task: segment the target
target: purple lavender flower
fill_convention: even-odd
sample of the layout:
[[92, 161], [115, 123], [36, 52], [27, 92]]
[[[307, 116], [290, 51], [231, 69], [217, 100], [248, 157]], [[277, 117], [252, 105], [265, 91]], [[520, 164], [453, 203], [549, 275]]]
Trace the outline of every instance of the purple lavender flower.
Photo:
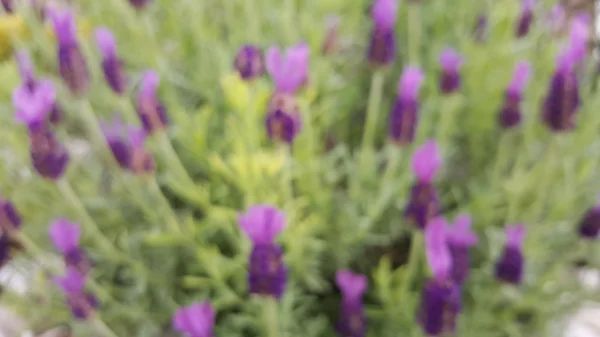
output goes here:
[[56, 92], [54, 85], [51, 81], [47, 80], [37, 81], [33, 87], [29, 87], [26, 83], [16, 88], [13, 94], [13, 104], [16, 110], [15, 115], [15, 119], [19, 122], [28, 126], [29, 130], [39, 129], [43, 128], [51, 111], [55, 108]]
[[152, 134], [166, 128], [168, 124], [166, 109], [157, 96], [157, 92], [160, 81], [159, 75], [153, 71], [147, 71], [143, 76], [137, 98], [137, 110], [141, 120], [144, 129], [148, 134]]
[[58, 10], [54, 9], [51, 13], [52, 21], [54, 25], [55, 33], [58, 39], [58, 49], [59, 71], [61, 76], [68, 87], [73, 94], [80, 96], [86, 93], [90, 84], [90, 77], [87, 64], [77, 41], [76, 30], [76, 26], [72, 10]]
[[0, 196], [0, 235], [9, 235], [20, 228], [21, 224], [21, 218], [19, 214], [14, 206], [12, 202], [5, 200]]
[[396, 45], [395, 26], [397, 18], [398, 5], [396, 0], [375, 0], [371, 13], [374, 25], [372, 31], [367, 58], [373, 64], [379, 66], [385, 66], [390, 64], [396, 59]]
[[327, 30], [325, 36], [321, 46], [321, 50], [322, 54], [327, 55], [334, 54], [338, 49], [338, 41], [339, 27], [341, 19], [338, 15], [330, 15], [326, 18], [326, 22]]
[[66, 274], [62, 277], [57, 277], [53, 280], [61, 289], [65, 295], [67, 303], [71, 309], [73, 315], [76, 319], [83, 320], [88, 319], [96, 310], [99, 306], [99, 302], [93, 294], [84, 291], [85, 281], [85, 276], [75, 269], [68, 267]]
[[392, 142], [400, 146], [408, 145], [412, 143], [414, 139], [419, 118], [419, 108], [418, 96], [424, 77], [422, 71], [417, 67], [407, 67], [404, 71], [399, 82], [396, 101], [393, 109], [390, 114], [389, 121], [389, 136]]
[[246, 234], [252, 241], [253, 247], [249, 260], [249, 271], [248, 280], [250, 293], [266, 296], [270, 296], [276, 299], [280, 299], [286, 289], [287, 275], [287, 269], [283, 261], [283, 252], [279, 246], [275, 243], [275, 238], [284, 228], [286, 219], [284, 213], [273, 206], [267, 205], [257, 205], [251, 207], [247, 212], [239, 217], [239, 225]]
[[113, 34], [106, 28], [103, 27], [96, 29], [96, 40], [103, 57], [102, 65], [106, 81], [114, 92], [119, 95], [122, 95], [125, 91], [127, 86], [125, 73], [123, 69], [121, 60], [117, 57], [116, 43]]
[[476, 234], [470, 231], [471, 223], [472, 221], [470, 216], [466, 215], [460, 215], [456, 217], [454, 225], [447, 233], [449, 250], [452, 258], [452, 280], [457, 284], [461, 284], [468, 278], [470, 267], [469, 248], [477, 244], [478, 239]]
[[473, 29], [473, 35], [477, 43], [481, 43], [485, 42], [487, 34], [488, 28], [488, 20], [487, 15], [483, 14], [478, 15], [478, 16]]
[[4, 9], [7, 13], [11, 13], [14, 11], [14, 7], [13, 0], [1, 0], [1, 3]]
[[275, 84], [276, 92], [281, 93], [293, 94], [301, 87], [307, 83], [309, 75], [309, 63], [310, 49], [306, 43], [300, 43], [286, 50], [284, 55], [281, 54], [281, 50], [276, 46], [271, 47], [267, 50], [265, 58], [267, 71], [272, 78]]
[[439, 84], [440, 91], [444, 94], [451, 94], [459, 90], [460, 90], [461, 84], [460, 69], [464, 62], [462, 55], [461, 55], [451, 48], [445, 48], [441, 54], [439, 60], [442, 71]]
[[271, 140], [290, 144], [293, 143], [297, 135], [302, 130], [302, 121], [298, 106], [295, 98], [292, 94], [280, 93], [276, 92], [273, 95], [269, 103], [269, 112], [265, 120], [265, 123], [267, 134]]
[[138, 128], [133, 126], [125, 126], [117, 115], [110, 124], [101, 121], [101, 127], [107, 142], [112, 152], [115, 159], [121, 168], [129, 170], [136, 174], [142, 174], [153, 173], [155, 170], [155, 165], [151, 154], [145, 149], [145, 132], [142, 128]]
[[362, 275], [355, 274], [347, 270], [342, 270], [337, 272], [336, 277], [336, 283], [342, 294], [342, 305], [339, 318], [337, 324], [338, 331], [342, 337], [365, 337], [367, 329], [367, 320], [365, 315], [362, 301], [362, 297], [367, 287], [367, 278]]
[[587, 13], [581, 13], [572, 20], [570, 33], [569, 38], [569, 48], [574, 62], [576, 66], [581, 64], [585, 59], [587, 55], [588, 51], [588, 44], [590, 40], [591, 23], [591, 19]]
[[516, 33], [517, 38], [521, 38], [525, 36], [529, 33], [531, 25], [533, 18], [533, 11], [535, 4], [535, 0], [522, 0], [522, 4], [521, 13], [519, 18], [517, 22]]
[[550, 82], [547, 95], [544, 102], [543, 107], [542, 118], [544, 122], [552, 131], [561, 132], [574, 130], [576, 123], [577, 112], [581, 103], [578, 79], [574, 68], [577, 60], [577, 50], [570, 48], [566, 48], [560, 55], [558, 61], [557, 68]]
[[412, 158], [412, 169], [416, 176], [417, 180], [412, 187], [410, 199], [405, 211], [405, 217], [421, 229], [425, 228], [430, 219], [436, 216], [440, 213], [440, 204], [438, 195], [436, 190], [432, 183], [435, 175], [442, 164], [442, 160], [438, 150], [437, 144], [432, 140], [428, 140], [426, 143], [415, 151]]
[[214, 337], [215, 311], [209, 302], [202, 302], [200, 303], [195, 303], [189, 306], [180, 308], [173, 316], [172, 323], [175, 330], [190, 337]]
[[502, 254], [496, 264], [495, 272], [497, 280], [513, 284], [518, 284], [521, 282], [524, 268], [524, 259], [521, 248], [525, 233], [525, 227], [522, 225], [517, 225], [513, 226], [507, 226], [505, 230], [506, 236], [506, 243]]
[[56, 138], [53, 132], [48, 127], [44, 127], [29, 131], [30, 143], [30, 153], [33, 165], [37, 172], [43, 177], [50, 180], [57, 180], [61, 178], [65, 171], [67, 165], [70, 160], [70, 156], [66, 149]]
[[124, 124], [118, 116], [115, 116], [110, 124], [102, 121], [100, 124], [102, 130], [105, 138], [112, 152], [115, 159], [121, 168], [128, 169], [131, 161], [131, 151], [129, 143], [126, 137], [126, 130]]
[[140, 175], [153, 173], [155, 170], [155, 164], [151, 154], [145, 147], [145, 139], [146, 135], [143, 129], [130, 126], [127, 129], [127, 136], [130, 156], [129, 169], [134, 173]]
[[566, 22], [566, 14], [564, 8], [561, 4], [555, 4], [552, 8], [548, 14], [547, 18], [548, 24], [550, 31], [554, 34], [558, 34], [563, 28]]
[[598, 238], [600, 234], [600, 195], [595, 205], [588, 210], [580, 221], [578, 231], [581, 238], [594, 240]]
[[88, 273], [92, 266], [92, 262], [82, 249], [80, 247], [80, 242], [81, 230], [80, 226], [64, 218], [60, 218], [53, 222], [49, 229], [49, 235], [55, 247], [64, 257], [66, 265], [72, 267], [84, 275]]
[[451, 280], [452, 256], [448, 244], [446, 229], [447, 225], [443, 217], [436, 217], [430, 221], [425, 231], [425, 235], [426, 257], [433, 274], [433, 278], [426, 282], [422, 293], [420, 310], [418, 316], [418, 320], [424, 332], [429, 336], [436, 336], [441, 335], [454, 334], [456, 330], [456, 320], [461, 310], [461, 294], [460, 287]]
[[234, 66], [240, 75], [242, 79], [249, 81], [259, 77], [264, 73], [264, 68], [261, 50], [257, 47], [253, 45], [244, 45], [239, 51], [235, 59]]
[[132, 6], [138, 10], [142, 10], [148, 6], [152, 1], [153, 0], [129, 0]]
[[511, 82], [505, 92], [505, 101], [503, 106], [499, 113], [498, 118], [499, 123], [502, 128], [511, 128], [520, 124], [522, 116], [521, 107], [521, 103], [523, 92], [529, 80], [531, 72], [531, 65], [525, 61], [521, 61], [516, 65]]

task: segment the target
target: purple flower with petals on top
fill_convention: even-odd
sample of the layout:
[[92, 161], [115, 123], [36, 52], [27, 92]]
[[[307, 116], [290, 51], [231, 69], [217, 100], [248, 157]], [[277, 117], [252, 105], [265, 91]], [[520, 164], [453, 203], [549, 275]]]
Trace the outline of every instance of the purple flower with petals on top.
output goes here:
[[97, 29], [96, 30], [96, 40], [103, 57], [102, 65], [106, 81], [114, 92], [119, 95], [122, 95], [126, 89], [126, 76], [123, 69], [121, 60], [117, 57], [116, 44], [113, 34], [106, 28], [102, 27]]
[[65, 218], [60, 218], [53, 222], [49, 229], [49, 235], [56, 249], [61, 252], [65, 260], [66, 265], [72, 267], [82, 274], [86, 274], [92, 268], [92, 263], [90, 259], [80, 247], [80, 243], [81, 229], [79, 225], [71, 222]]
[[136, 174], [142, 174], [153, 173], [155, 170], [155, 165], [151, 154], [145, 149], [145, 139], [146, 135], [144, 129], [131, 126], [125, 126], [117, 115], [110, 124], [101, 121], [101, 127], [107, 142], [115, 159], [121, 168], [129, 170]]
[[372, 31], [367, 58], [373, 65], [384, 66], [391, 64], [396, 57], [396, 39], [394, 27], [396, 23], [398, 7], [397, 0], [375, 0], [371, 13], [374, 25]]
[[530, 62], [522, 61], [516, 65], [511, 82], [505, 92], [505, 101], [503, 106], [498, 115], [498, 121], [501, 127], [506, 128], [511, 128], [517, 126], [520, 122], [522, 117], [521, 106], [522, 95], [531, 75], [531, 67]]
[[580, 221], [578, 231], [581, 238], [585, 239], [589, 239], [593, 240], [598, 238], [600, 234], [600, 194], [596, 203], [596, 204], [588, 210]]
[[128, 142], [130, 153], [129, 169], [136, 174], [140, 175], [153, 173], [155, 170], [155, 164], [151, 154], [145, 147], [145, 139], [146, 135], [143, 129], [130, 126], [127, 129]]
[[444, 94], [450, 94], [460, 90], [461, 84], [460, 69], [464, 62], [462, 55], [461, 55], [451, 48], [447, 48], [443, 50], [440, 56], [439, 62], [442, 69], [442, 73], [439, 84], [440, 91]]
[[524, 267], [524, 258], [522, 252], [522, 244], [525, 233], [525, 227], [522, 225], [517, 225], [513, 226], [507, 226], [505, 230], [506, 236], [506, 240], [503, 252], [496, 264], [495, 269], [496, 278], [501, 281], [513, 284], [519, 284], [522, 279]]
[[428, 140], [426, 143], [415, 151], [412, 158], [412, 168], [417, 178], [417, 182], [412, 186], [411, 191], [410, 199], [405, 211], [405, 217], [413, 222], [419, 229], [424, 229], [430, 219], [440, 214], [440, 204], [438, 194], [432, 182], [435, 175], [442, 164], [442, 160], [438, 150], [437, 144], [432, 140]]
[[397, 96], [395, 104], [389, 118], [389, 136], [391, 141], [398, 146], [404, 146], [412, 143], [414, 139], [419, 118], [419, 108], [418, 96], [424, 77], [420, 68], [416, 67], [407, 67], [404, 71], [399, 82]]
[[138, 10], [142, 10], [148, 6], [152, 1], [153, 0], [129, 0], [129, 1], [134, 8]]
[[362, 297], [367, 287], [367, 278], [363, 275], [355, 274], [347, 270], [341, 270], [336, 273], [336, 283], [342, 294], [342, 305], [336, 328], [342, 337], [365, 337], [367, 329], [367, 322], [362, 301]]
[[420, 309], [418, 315], [418, 320], [424, 332], [429, 336], [436, 336], [441, 335], [454, 334], [456, 330], [456, 321], [461, 309], [461, 295], [460, 286], [451, 280], [452, 261], [451, 251], [448, 245], [447, 230], [447, 225], [444, 217], [436, 217], [430, 221], [425, 231], [425, 243], [427, 260], [434, 277], [426, 282], [422, 292]]
[[302, 122], [299, 110], [295, 97], [290, 94], [276, 92], [272, 97], [269, 103], [269, 112], [265, 120], [265, 123], [267, 134], [271, 140], [291, 144], [293, 143], [297, 135], [302, 130]]
[[14, 206], [12, 202], [5, 200], [0, 196], [0, 235], [9, 235], [20, 228], [21, 224], [21, 218], [18, 212]]
[[571, 51], [573, 62], [577, 65], [581, 64], [585, 59], [587, 55], [588, 51], [588, 45], [590, 40], [591, 24], [591, 19], [587, 13], [581, 13], [572, 20], [570, 33], [569, 40], [569, 47]]
[[149, 134], [165, 129], [168, 124], [166, 109], [157, 96], [157, 92], [160, 81], [159, 75], [153, 71], [147, 71], [143, 76], [137, 98], [137, 111], [145, 131]]
[[281, 54], [281, 50], [276, 46], [271, 47], [267, 50], [265, 58], [267, 71], [272, 78], [275, 84], [276, 92], [281, 93], [293, 94], [301, 87], [307, 83], [309, 75], [309, 65], [310, 49], [307, 44], [302, 42], [286, 50], [284, 55]]
[[58, 49], [59, 71], [61, 76], [71, 92], [76, 95], [80, 96], [86, 93], [90, 84], [90, 76], [87, 64], [77, 41], [76, 31], [76, 26], [72, 10], [63, 10], [53, 9], [50, 14], [54, 27], [55, 33], [58, 39]]
[[243, 45], [237, 54], [234, 63], [234, 67], [239, 73], [241, 78], [248, 81], [260, 77], [264, 72], [264, 68], [261, 50], [257, 47], [253, 45]]
[[115, 159], [121, 168], [128, 169], [131, 160], [131, 152], [130, 147], [126, 138], [126, 130], [124, 124], [118, 116], [115, 116], [110, 124], [103, 121], [100, 122], [101, 129]]
[[248, 280], [250, 293], [266, 296], [270, 296], [276, 299], [280, 299], [285, 290], [287, 279], [287, 269], [283, 261], [283, 252], [279, 246], [275, 243], [276, 236], [284, 229], [286, 219], [284, 213], [273, 206], [267, 205], [257, 205], [251, 207], [246, 213], [240, 216], [238, 221], [241, 228], [251, 240], [253, 244], [253, 248], [249, 260], [249, 271]]
[[57, 180], [61, 178], [65, 171], [67, 165], [70, 160], [70, 156], [66, 149], [56, 138], [53, 132], [48, 127], [44, 127], [33, 130], [29, 129], [30, 146], [30, 154], [34, 168], [43, 177], [50, 180]]
[[521, 13], [519, 18], [517, 22], [516, 33], [517, 39], [525, 36], [529, 33], [532, 21], [533, 21], [533, 10], [535, 6], [535, 0], [522, 0], [522, 4]]
[[15, 115], [15, 119], [21, 123], [27, 125], [30, 130], [43, 128], [48, 116], [55, 107], [56, 95], [56, 90], [54, 84], [48, 80], [42, 80], [37, 82], [33, 88], [24, 84], [16, 88], [12, 98], [13, 104], [16, 110]]
[[99, 306], [99, 302], [93, 294], [84, 291], [85, 280], [85, 276], [75, 269], [68, 267], [65, 276], [55, 278], [54, 281], [62, 290], [66, 297], [66, 301], [71, 309], [73, 316], [77, 319], [84, 320], [90, 317], [96, 310]]
[[470, 231], [471, 223], [472, 221], [470, 216], [466, 215], [457, 216], [453, 227], [449, 229], [447, 234], [449, 251], [452, 257], [452, 269], [451, 273], [453, 281], [458, 284], [462, 284], [467, 279], [470, 268], [470, 264], [469, 249], [477, 243], [478, 239], [476, 234]]
[[68, 267], [64, 276], [60, 277], [54, 277], [54, 283], [60, 287], [64, 294], [76, 294], [82, 292], [84, 288], [86, 281], [85, 276], [78, 271], [74, 268]]
[[216, 315], [213, 308], [209, 302], [202, 302], [200, 303], [195, 303], [189, 306], [178, 309], [173, 316], [172, 321], [172, 325], [177, 332], [185, 334], [190, 337], [214, 337], [214, 327]]

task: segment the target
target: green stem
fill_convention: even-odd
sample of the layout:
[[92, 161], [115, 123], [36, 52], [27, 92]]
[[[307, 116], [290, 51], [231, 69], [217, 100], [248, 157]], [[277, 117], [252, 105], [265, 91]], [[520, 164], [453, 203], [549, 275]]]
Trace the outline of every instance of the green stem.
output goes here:
[[284, 15], [283, 17], [285, 21], [284, 24], [284, 29], [286, 36], [285, 36], [288, 43], [293, 43], [295, 34], [294, 33], [297, 28], [298, 22], [294, 19], [295, 13], [295, 0], [284, 0]]
[[358, 171], [355, 175], [350, 188], [350, 197], [355, 200], [360, 193], [360, 187], [365, 168], [371, 159], [371, 154], [375, 151], [373, 150], [378, 121], [379, 107], [381, 103], [383, 90], [384, 78], [384, 72], [380, 70], [377, 70], [372, 77], [367, 109], [366, 122], [361, 148], [359, 156]]
[[502, 133], [500, 138], [498, 152], [495, 163], [492, 175], [491, 182], [495, 187], [499, 182], [500, 184], [500, 180], [504, 167], [505, 169], [506, 160], [509, 159], [509, 155], [511, 151], [509, 151], [509, 147], [510, 143], [509, 139], [511, 134], [505, 133], [511, 131], [506, 131]]
[[381, 185], [382, 189], [391, 184], [393, 184], [393, 179], [401, 160], [402, 154], [402, 149], [396, 145], [390, 144], [390, 155], [388, 163], [385, 171], [383, 177]]
[[[410, 289], [411, 284], [418, 270], [418, 267], [421, 259], [424, 243], [424, 238], [422, 233], [418, 230], [413, 230], [412, 236], [409, 259], [406, 268], [401, 288], [402, 297], [406, 302], [409, 295]], [[408, 315], [412, 312], [412, 308], [406, 307], [407, 315]]]
[[266, 337], [280, 337], [280, 332], [278, 314], [278, 304], [276, 299], [269, 297], [265, 297], [263, 300], [263, 304], [265, 331]]
[[250, 40], [255, 43], [260, 43], [261, 37], [260, 21], [260, 17], [257, 4], [255, 0], [246, 0], [245, 2], [246, 8], [246, 12], [247, 20], [249, 24], [250, 28], [250, 34], [251, 38]]
[[96, 316], [97, 317], [94, 317], [93, 323], [99, 331], [101, 331], [104, 336], [109, 337], [119, 337], [100, 317]]
[[164, 210], [165, 214], [167, 218], [167, 223], [170, 229], [171, 230], [176, 233], [182, 233], [181, 227], [174, 211], [169, 202], [162, 192], [156, 180], [153, 176], [149, 181], [149, 187], [160, 201]]
[[289, 144], [281, 144], [280, 151], [284, 157], [283, 180], [283, 186], [284, 202], [289, 209], [293, 209], [293, 186], [292, 163], [292, 157]]
[[408, 3], [408, 27], [409, 63], [417, 66], [420, 62], [420, 55], [421, 33], [421, 16], [420, 18], [421, 5], [417, 3]]
[[451, 140], [456, 126], [456, 121], [454, 117], [457, 109], [460, 106], [461, 98], [459, 94], [453, 94], [449, 96], [443, 97], [442, 104], [441, 113], [439, 119], [438, 128], [436, 131], [436, 138], [439, 144], [441, 144], [449, 149], [450, 149]]
[[530, 215], [531, 215], [530, 221], [534, 221], [537, 220], [543, 211], [547, 201], [548, 201], [548, 193], [550, 186], [554, 183], [552, 180], [553, 171], [555, 167], [557, 155], [556, 152], [558, 150], [556, 135], [553, 135], [545, 154], [545, 158], [539, 163], [542, 169], [542, 173], [538, 182], [538, 191], [536, 194], [536, 200], [531, 209]]

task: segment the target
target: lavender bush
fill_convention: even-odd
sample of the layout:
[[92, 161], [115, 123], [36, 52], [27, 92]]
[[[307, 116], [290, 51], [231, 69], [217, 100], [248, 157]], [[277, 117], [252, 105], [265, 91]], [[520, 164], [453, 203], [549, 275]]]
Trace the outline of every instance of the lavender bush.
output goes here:
[[177, 1], [165, 0], [83, 0], [70, 2], [2, 1], [5, 12], [0, 19], [1, 84], [0, 147], [0, 266], [28, 264], [32, 274], [26, 294], [3, 290], [0, 301], [24, 314], [35, 332], [66, 323], [76, 336], [304, 337], [423, 336], [553, 336], [561, 333], [555, 322], [586, 300], [600, 295], [580, 288], [575, 275], [578, 265], [600, 266], [598, 190], [600, 109], [595, 62], [589, 49], [591, 19], [582, 13], [569, 21], [561, 8], [550, 1], [407, 1], [385, 0], [322, 1], [230, 0]]

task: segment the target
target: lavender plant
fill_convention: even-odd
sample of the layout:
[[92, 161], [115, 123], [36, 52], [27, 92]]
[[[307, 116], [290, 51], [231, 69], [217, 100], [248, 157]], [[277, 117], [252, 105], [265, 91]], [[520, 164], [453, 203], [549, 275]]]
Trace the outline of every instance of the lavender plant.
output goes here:
[[595, 61], [589, 49], [591, 21], [584, 13], [569, 20], [560, 6], [549, 1], [399, 1], [395, 0], [315, 1], [236, 0], [222, 1], [119, 0], [63, 2], [1, 1], [5, 11], [0, 18], [0, 50], [14, 53], [0, 65], [1, 128], [0, 267], [25, 267], [31, 272], [26, 293], [3, 289], [0, 302], [22, 313], [36, 333], [61, 324], [71, 327], [74, 336], [304, 337], [423, 336], [451, 335], [500, 337], [561, 335], [561, 320], [586, 300], [599, 298], [597, 291], [582, 289], [574, 275], [581, 264], [600, 268], [598, 185], [600, 109]]

